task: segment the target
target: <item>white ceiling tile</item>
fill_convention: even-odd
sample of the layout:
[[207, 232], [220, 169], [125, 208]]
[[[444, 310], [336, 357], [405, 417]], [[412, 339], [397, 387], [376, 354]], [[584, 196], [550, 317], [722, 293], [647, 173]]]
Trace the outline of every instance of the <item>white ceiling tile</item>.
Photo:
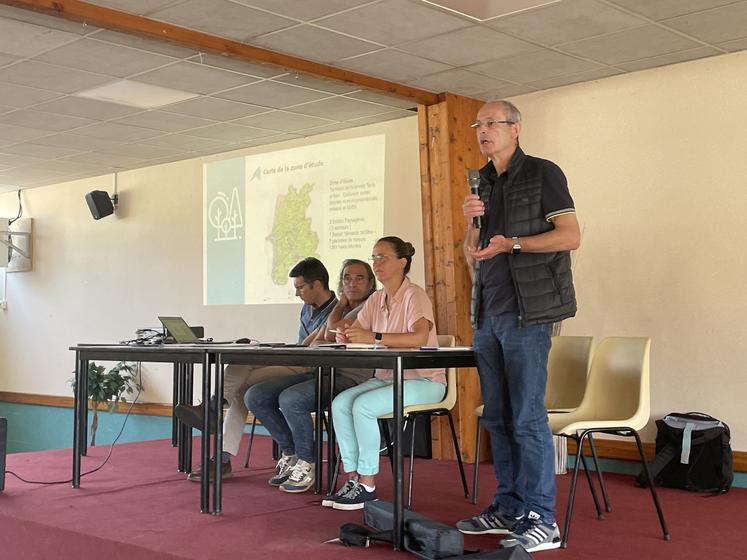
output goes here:
[[496, 90], [491, 90], [479, 93], [475, 97], [486, 101], [503, 99], [532, 92], [537, 91], [537, 88], [525, 85], [508, 85], [508, 86], [500, 88]]
[[283, 108], [293, 105], [329, 97], [331, 94], [271, 81], [264, 81], [216, 94], [219, 98], [245, 102], [268, 107]]
[[199, 53], [190, 58], [190, 61], [206, 65], [211, 66], [262, 78], [267, 78], [279, 76], [286, 74], [287, 70], [271, 64], [254, 63], [241, 59], [233, 58], [229, 56], [224, 56], [211, 54]]
[[694, 49], [667, 54], [655, 57], [640, 59], [634, 61], [616, 64], [618, 67], [628, 71], [634, 71], [678, 63], [701, 58], [722, 54], [720, 51], [710, 47], [699, 47]]
[[44, 161], [44, 158], [31, 157], [25, 154], [18, 154], [13, 152], [5, 153], [1, 151], [6, 149], [4, 147], [0, 152], [0, 165], [8, 167], [14, 167], [18, 166], [31, 165], [35, 163], [40, 163]]
[[259, 115], [243, 118], [233, 122], [239, 124], [283, 132], [292, 132], [308, 128], [330, 124], [330, 121], [316, 117], [284, 111], [277, 110]]
[[439, 93], [449, 91], [447, 92], [458, 93], [469, 96], [487, 90], [512, 85], [506, 81], [471, 72], [464, 69], [453, 69], [423, 77], [412, 82], [413, 86]]
[[173, 62], [173, 58], [147, 52], [119, 45], [115, 45], [88, 38], [84, 38], [36, 57], [35, 59], [47, 63], [115, 76], [124, 77], [156, 68]]
[[27, 109], [23, 109], [1, 116], [0, 123], [33, 128], [44, 130], [60, 132], [92, 124], [94, 120]]
[[403, 110], [397, 110], [366, 117], [349, 121], [350, 125], [359, 126], [381, 122], [391, 121], [402, 118], [409, 118], [416, 117], [417, 114], [411, 111]]
[[366, 74], [384, 79], [402, 83], [409, 82], [421, 76], [431, 74], [449, 69], [448, 65], [437, 62], [392, 49], [386, 49], [335, 63], [335, 66], [347, 68], [359, 73]]
[[667, 26], [709, 43], [723, 42], [747, 37], [747, 1], [693, 14], [665, 20], [661, 23]]
[[27, 142], [8, 146], [1, 149], [6, 153], [35, 158], [39, 158], [39, 163], [31, 163], [35, 167], [43, 165], [43, 160], [52, 159], [79, 153], [81, 151], [72, 148], [53, 146], [48, 146]]
[[35, 61], [23, 61], [0, 70], [0, 82], [7, 82], [65, 93], [71, 93], [100, 85], [110, 81], [111, 77], [68, 68], [64, 68]]
[[337, 94], [341, 94], [351, 92], [357, 90], [358, 86], [340, 81], [328, 79], [321, 77], [316, 77], [296, 72], [292, 72], [273, 79], [272, 81], [314, 89], [321, 91]]
[[38, 138], [49, 135], [49, 131], [43, 130], [4, 124], [0, 124], [0, 145], [5, 146]]
[[210, 97], [202, 97], [162, 107], [161, 110], [173, 113], [189, 115], [214, 120], [223, 121], [230, 120], [259, 113], [268, 111], [268, 108], [249, 104]]
[[204, 150], [218, 148], [225, 145], [225, 141], [206, 138], [199, 138], [195, 136], [191, 136], [184, 134], [169, 134], [166, 135], [148, 139], [142, 142], [143, 145], [148, 145], [168, 147], [181, 150], [190, 151]]
[[585, 82], [597, 79], [613, 76], [622, 73], [622, 71], [609, 68], [600, 68], [602, 69], [588, 71], [556, 77], [529, 83], [528, 85], [538, 89], [547, 89], [581, 82]]
[[73, 148], [82, 151], [86, 151], [107, 149], [116, 151], [117, 147], [122, 146], [123, 143], [99, 138], [84, 136], [68, 133], [61, 133], [33, 140], [35, 144]]
[[486, 23], [486, 25], [516, 37], [544, 45], [554, 45], [612, 32], [645, 24], [645, 20], [594, 0], [565, 0], [565, 1], [503, 17]]
[[125, 116], [142, 110], [137, 108], [104, 101], [74, 96], [66, 96], [36, 106], [35, 109], [48, 112], [81, 117], [85, 117], [97, 120], [106, 120]]
[[76, 135], [88, 136], [91, 137], [124, 142], [140, 140], [152, 137], [160, 134], [156, 131], [139, 127], [118, 124], [111, 122], [103, 122], [79, 129], [75, 130]]
[[19, 21], [0, 18], [0, 53], [10, 54], [21, 57], [32, 57], [80, 38], [78, 35], [27, 23]]
[[735, 0], [658, 0], [654, 1], [650, 0], [611, 0], [614, 4], [637, 13], [654, 20], [660, 20], [701, 11], [715, 7], [733, 3]]
[[405, 109], [409, 109], [417, 106], [417, 102], [415, 100], [376, 92], [368, 90], [359, 90], [344, 95], [347, 97], [387, 105], [394, 108]]
[[385, 112], [390, 111], [391, 108], [379, 105], [342, 97], [336, 97], [302, 105], [293, 108], [294, 112], [340, 121], [366, 117]]
[[747, 49], [747, 38], [739, 39], [722, 43], [718, 43], [717, 46], [721, 48], [730, 52], [736, 52], [742, 50]]
[[[573, 73], [596, 69], [600, 65], [577, 58], [549, 50], [548, 49], [501, 58], [469, 67], [470, 70], [508, 81], [523, 83]], [[483, 91], [490, 88], [483, 88], [478, 91]]]
[[0, 99], [3, 104], [18, 108], [26, 107], [56, 98], [60, 97], [59, 93], [38, 89], [30, 88], [9, 83], [4, 83], [0, 82]]
[[174, 6], [155, 11], [148, 17], [192, 29], [197, 29], [206, 33], [241, 41], [296, 24], [295, 21], [242, 5], [224, 0], [188, 0]]
[[166, 67], [155, 70], [133, 77], [133, 81], [146, 83], [183, 91], [206, 94], [238, 86], [242, 84], [248, 84], [257, 81], [257, 78], [191, 62], [180, 62]]
[[301, 25], [292, 28], [280, 31], [254, 39], [251, 43], [277, 52], [281, 52], [320, 62], [328, 63], [341, 58], [341, 52], [346, 56], [352, 56], [370, 52], [381, 47], [377, 45], [331, 31], [310, 25]]
[[105, 7], [138, 15], [147, 15], [153, 11], [178, 2], [174, 0], [92, 0], [91, 3]]
[[122, 155], [101, 153], [97, 152], [88, 152], [64, 158], [64, 160], [74, 161], [92, 165], [100, 165], [114, 167], [133, 167], [141, 163], [142, 159]]
[[44, 14], [25, 9], [12, 7], [11, 6], [0, 6], [0, 18], [4, 18], [24, 22], [42, 27], [63, 31], [79, 35], [86, 35], [96, 31], [95, 27], [78, 22], [68, 20], [58, 17]]
[[304, 0], [300, 2], [297, 0], [236, 0], [238, 3], [262, 9], [284, 16], [301, 20], [306, 21], [318, 18], [334, 13], [356, 7], [372, 0]]
[[243, 141], [270, 135], [270, 131], [229, 123], [222, 123], [191, 130], [187, 134], [192, 136], [237, 142]]
[[17, 108], [8, 106], [0, 105], [0, 114], [4, 114], [14, 110]]
[[83, 173], [93, 171], [99, 168], [98, 164], [71, 161], [69, 160], [53, 159], [34, 166], [37, 169], [53, 171], [62, 174]]
[[125, 156], [143, 159], [150, 159], [166, 157], [171, 157], [177, 154], [185, 152], [184, 150], [173, 146], [155, 146], [136, 143], [131, 144], [125, 144], [115, 150], [103, 149], [98, 150], [100, 153]]
[[172, 43], [109, 30], [100, 30], [90, 36], [98, 40], [131, 47], [150, 52], [169, 56], [180, 59], [184, 59], [198, 54], [195, 50]]
[[384, 0], [320, 20], [314, 23], [321, 26], [389, 46], [392, 46], [421, 39], [470, 26], [470, 21], [433, 9], [422, 3], [403, 2], [402, 0]]
[[214, 122], [209, 120], [185, 115], [180, 115], [157, 110], [153, 110], [127, 116], [112, 122], [157, 130], [164, 132], [176, 132], [208, 125]]
[[602, 36], [578, 41], [562, 45], [558, 48], [564, 51], [604, 63], [613, 65], [619, 63], [631, 61], [641, 58], [661, 55], [697, 47], [699, 44], [677, 34], [654, 25], [648, 25]]
[[18, 57], [2, 53], [0, 53], [0, 67], [2, 67], [12, 63], [20, 59]]
[[397, 47], [401, 50], [433, 60], [437, 60], [455, 66], [464, 66], [486, 61], [497, 57], [501, 57], [539, 49], [538, 47], [526, 42], [484, 27], [475, 26], [468, 28], [413, 42], [406, 43]]

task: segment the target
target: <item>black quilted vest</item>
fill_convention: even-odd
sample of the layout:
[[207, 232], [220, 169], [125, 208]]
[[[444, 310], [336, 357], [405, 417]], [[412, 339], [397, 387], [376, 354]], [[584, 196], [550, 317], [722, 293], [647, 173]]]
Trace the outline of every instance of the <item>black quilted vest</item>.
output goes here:
[[[544, 253], [521, 253], [517, 255], [509, 255], [508, 259], [519, 306], [519, 321], [521, 326], [556, 322], [575, 315], [577, 308], [571, 270], [570, 251]], [[518, 146], [508, 167], [508, 175], [503, 194], [503, 206], [506, 237], [525, 237], [542, 233], [553, 229], [553, 225], [545, 219], [542, 207], [542, 160], [525, 154]], [[490, 163], [481, 169], [480, 197], [484, 202], [489, 200], [490, 183], [488, 178], [492, 164]], [[474, 325], [478, 323], [478, 306], [473, 311]], [[479, 302], [480, 286], [476, 285], [475, 299]], [[487, 245], [487, 240], [481, 238], [480, 246]], [[486, 214], [492, 211], [486, 206]], [[486, 235], [483, 228], [481, 235]]]

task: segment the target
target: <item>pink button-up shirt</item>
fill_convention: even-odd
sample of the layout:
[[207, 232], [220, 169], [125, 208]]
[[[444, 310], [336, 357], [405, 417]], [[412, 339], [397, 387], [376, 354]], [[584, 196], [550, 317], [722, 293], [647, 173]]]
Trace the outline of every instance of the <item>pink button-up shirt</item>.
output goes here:
[[[432, 303], [424, 290], [405, 277], [402, 284], [393, 297], [389, 298], [385, 290], [381, 289], [377, 291], [368, 298], [358, 315], [357, 320], [361, 327], [374, 332], [389, 333], [404, 333], [413, 332], [413, 326], [419, 319], [424, 318], [429, 322], [430, 329], [428, 335], [427, 346], [438, 346]], [[405, 370], [404, 379], [412, 379], [425, 378], [442, 383], [446, 383], [445, 369], [413, 369]], [[375, 377], [382, 379], [390, 379], [394, 376], [392, 370], [376, 369]]]

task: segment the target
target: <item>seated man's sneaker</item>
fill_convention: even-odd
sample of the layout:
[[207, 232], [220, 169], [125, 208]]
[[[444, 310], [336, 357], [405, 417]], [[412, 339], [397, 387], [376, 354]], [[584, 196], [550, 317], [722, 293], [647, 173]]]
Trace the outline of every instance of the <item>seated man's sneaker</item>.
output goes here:
[[[203, 421], [204, 417], [202, 405], [191, 405], [179, 404], [174, 409], [174, 415], [184, 424], [194, 429], [201, 430], [203, 429]], [[211, 434], [215, 432], [215, 422], [211, 416], [209, 419], [210, 429]]]
[[298, 493], [305, 492], [313, 486], [315, 481], [314, 464], [298, 459], [293, 467], [287, 480], [280, 485], [280, 489], [285, 492], [294, 493]]
[[358, 479], [350, 479], [334, 494], [326, 496], [322, 501], [321, 504], [324, 507], [332, 507], [335, 502], [349, 492], [356, 483]]
[[[233, 476], [232, 471], [232, 466], [230, 461], [221, 463], [221, 479], [224, 480]], [[194, 482], [200, 482], [201, 478], [201, 471], [199, 468], [196, 470], [191, 472], [187, 477], [188, 480]], [[211, 457], [209, 464], [209, 481], [213, 482], [215, 477], [214, 475], [215, 459]]]
[[276, 466], [274, 475], [272, 477], [268, 482], [269, 485], [278, 487], [288, 479], [293, 468], [298, 460], [296, 455], [282, 455], [279, 460]]
[[376, 491], [374, 490], [369, 492], [365, 488], [359, 481], [356, 481], [347, 493], [334, 501], [332, 505], [333, 509], [343, 510], [347, 511], [352, 510], [363, 509], [366, 502], [377, 500]]
[[461, 532], [465, 534], [509, 534], [519, 519], [504, 515], [496, 511], [489, 507], [481, 513], [471, 518], [462, 520], [456, 523], [456, 528]]
[[521, 546], [528, 552], [534, 552], [559, 548], [561, 543], [559, 530], [556, 523], [549, 524], [544, 522], [536, 512], [531, 512], [517, 522], [512, 530], [508, 535], [501, 543], [501, 548], [507, 548], [515, 546]]

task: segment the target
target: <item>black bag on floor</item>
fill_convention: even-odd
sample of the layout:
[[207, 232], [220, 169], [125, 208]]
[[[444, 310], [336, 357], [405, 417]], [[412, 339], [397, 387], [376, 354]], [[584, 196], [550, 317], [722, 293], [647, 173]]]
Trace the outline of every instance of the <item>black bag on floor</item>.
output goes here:
[[[730, 431], [727, 424], [706, 414], [695, 412], [688, 413], [670, 413], [661, 420], [657, 420], [656, 455], [648, 465], [654, 483], [661, 486], [701, 492], [724, 493], [728, 491], [733, 481], [732, 451], [730, 444]], [[645, 474], [643, 470], [635, 479], [640, 486], [647, 486]]]
[[[459, 556], [464, 553], [464, 542], [462, 533], [455, 528], [444, 524], [412, 511], [404, 510], [405, 519], [404, 542], [405, 549], [426, 560], [436, 560]], [[393, 528], [393, 503], [378, 500], [365, 503], [364, 509], [364, 523], [375, 530], [381, 532], [390, 532]]]

